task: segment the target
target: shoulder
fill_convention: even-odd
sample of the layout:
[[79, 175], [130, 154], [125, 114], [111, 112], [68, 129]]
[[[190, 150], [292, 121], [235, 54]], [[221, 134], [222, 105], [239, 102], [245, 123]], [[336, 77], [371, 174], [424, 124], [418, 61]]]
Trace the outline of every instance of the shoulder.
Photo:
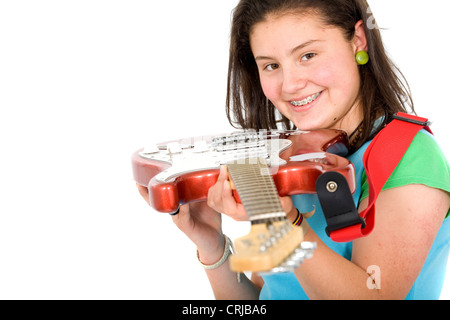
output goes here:
[[417, 134], [404, 156], [386, 183], [385, 189], [408, 184], [423, 184], [427, 186], [444, 190], [450, 193], [450, 179], [448, 162], [439, 146], [432, 135], [423, 130]]
[[422, 130], [417, 133], [400, 164], [407, 160], [411, 161], [413, 157], [414, 158], [432, 160], [438, 160], [442, 162], [447, 164], [444, 154], [432, 134], [425, 130]]
[[[387, 181], [383, 189], [384, 190], [396, 187], [412, 184], [420, 184], [450, 192], [450, 177], [448, 161], [438, 144], [432, 135], [425, 130], [421, 130], [415, 137], [397, 167]], [[362, 183], [362, 192], [361, 199], [368, 197], [368, 189], [367, 178], [363, 172]], [[389, 156], [388, 149], [386, 155]]]

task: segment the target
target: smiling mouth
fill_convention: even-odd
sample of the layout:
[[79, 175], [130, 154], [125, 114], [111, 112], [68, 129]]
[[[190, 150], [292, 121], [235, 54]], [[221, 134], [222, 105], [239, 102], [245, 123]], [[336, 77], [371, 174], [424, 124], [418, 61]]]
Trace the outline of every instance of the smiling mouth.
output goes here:
[[320, 96], [322, 92], [320, 92], [315, 94], [314, 94], [302, 100], [298, 101], [290, 101], [290, 103], [294, 106], [304, 106], [314, 101]]

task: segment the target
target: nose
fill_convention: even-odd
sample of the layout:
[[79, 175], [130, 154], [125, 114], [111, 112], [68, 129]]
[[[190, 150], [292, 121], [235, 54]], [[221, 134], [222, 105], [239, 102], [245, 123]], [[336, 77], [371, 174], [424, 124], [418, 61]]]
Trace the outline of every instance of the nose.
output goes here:
[[284, 69], [283, 72], [283, 83], [282, 87], [283, 93], [290, 94], [296, 94], [302, 89], [306, 87], [307, 83], [306, 77], [303, 75], [297, 70], [295, 70], [295, 68], [288, 69], [290, 70]]

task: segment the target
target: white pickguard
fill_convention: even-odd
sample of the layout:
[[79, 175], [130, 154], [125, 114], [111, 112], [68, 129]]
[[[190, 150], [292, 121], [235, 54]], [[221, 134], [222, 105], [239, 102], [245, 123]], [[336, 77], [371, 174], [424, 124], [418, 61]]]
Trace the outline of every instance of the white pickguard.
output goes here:
[[257, 157], [267, 159], [270, 168], [275, 170], [286, 162], [278, 156], [282, 151], [287, 149], [292, 144], [291, 140], [274, 138], [270, 139], [261, 139], [255, 134], [242, 133], [242, 134], [218, 137], [207, 140], [198, 140], [191, 143], [183, 144], [175, 142], [144, 149], [140, 154], [143, 158], [171, 163], [171, 167], [160, 173], [154, 178], [161, 182], [167, 182], [177, 177], [182, 174], [203, 170], [216, 169], [222, 165], [232, 161]]

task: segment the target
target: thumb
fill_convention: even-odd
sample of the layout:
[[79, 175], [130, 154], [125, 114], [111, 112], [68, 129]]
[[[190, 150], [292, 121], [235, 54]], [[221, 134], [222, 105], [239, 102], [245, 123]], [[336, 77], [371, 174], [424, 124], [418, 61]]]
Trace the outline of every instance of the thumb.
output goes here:
[[287, 197], [280, 197], [280, 200], [282, 208], [284, 212], [288, 213], [293, 210], [294, 206], [293, 207], [293, 202], [290, 196], [285, 196]]

